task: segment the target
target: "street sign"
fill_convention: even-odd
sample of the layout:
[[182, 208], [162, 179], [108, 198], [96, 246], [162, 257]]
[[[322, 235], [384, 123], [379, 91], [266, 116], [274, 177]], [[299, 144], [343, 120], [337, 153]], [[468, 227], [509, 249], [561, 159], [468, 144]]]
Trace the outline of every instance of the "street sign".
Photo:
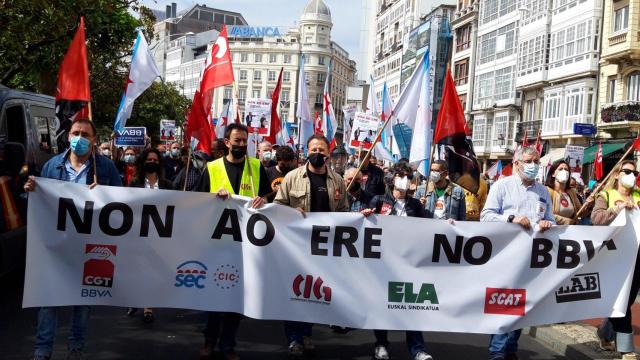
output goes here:
[[115, 146], [129, 146], [144, 147], [145, 145], [146, 127], [126, 127], [118, 132], [115, 141]]
[[590, 136], [594, 136], [596, 133], [596, 128], [594, 125], [590, 124], [578, 123], [574, 123], [573, 132], [575, 135]]

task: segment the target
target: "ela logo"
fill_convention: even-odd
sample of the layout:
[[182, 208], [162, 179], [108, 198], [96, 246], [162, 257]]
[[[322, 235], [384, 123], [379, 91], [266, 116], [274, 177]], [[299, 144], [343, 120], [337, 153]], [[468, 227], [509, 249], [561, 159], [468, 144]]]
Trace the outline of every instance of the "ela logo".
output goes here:
[[[332, 292], [331, 288], [328, 286], [323, 286], [324, 281], [321, 277], [317, 277], [314, 282], [314, 277], [310, 275], [303, 276], [299, 274], [293, 279], [292, 290], [296, 297], [291, 299], [294, 300], [306, 301], [327, 304], [331, 302]], [[313, 298], [312, 299], [312, 293], [313, 291]]]
[[193, 261], [187, 261], [179, 265], [177, 268], [174, 287], [185, 287], [190, 288], [195, 287], [201, 289], [206, 286], [202, 283], [206, 278], [207, 271], [207, 267], [201, 262], [192, 260]]
[[485, 314], [491, 314], [525, 316], [526, 293], [526, 289], [513, 289], [491, 288], [486, 288], [486, 293], [484, 311]]
[[87, 259], [84, 264], [82, 285], [89, 286], [113, 288], [113, 279], [115, 266], [112, 260], [116, 256], [117, 246], [113, 245], [87, 244], [85, 246], [85, 256]]
[[599, 273], [589, 273], [585, 274], [577, 274], [572, 277], [559, 288], [555, 293], [557, 303], [559, 303], [597, 299], [601, 298], [601, 291], [599, 281]]
[[417, 303], [421, 304], [428, 301], [432, 304], [439, 304], [437, 294], [433, 284], [423, 283], [417, 293], [414, 292], [414, 284], [405, 282], [388, 282], [388, 301], [393, 302], [400, 303], [400, 302], [416, 304]]

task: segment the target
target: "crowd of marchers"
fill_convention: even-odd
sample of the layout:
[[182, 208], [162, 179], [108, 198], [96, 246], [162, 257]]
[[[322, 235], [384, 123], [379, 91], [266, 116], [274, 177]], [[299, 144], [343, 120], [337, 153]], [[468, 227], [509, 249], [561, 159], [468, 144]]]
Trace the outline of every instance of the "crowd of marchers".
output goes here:
[[[305, 141], [306, 158], [302, 160], [292, 148], [263, 142], [257, 145], [257, 158], [247, 154], [249, 132], [243, 124], [232, 124], [227, 127], [223, 138], [213, 142], [210, 153], [190, 151], [179, 143], [161, 144], [156, 147], [113, 149], [110, 143], [97, 144], [96, 128], [90, 120], [78, 120], [72, 124], [69, 137], [70, 148], [47, 161], [41, 172], [41, 177], [89, 185], [121, 186], [215, 193], [221, 199], [234, 194], [250, 197], [252, 206], [257, 209], [270, 202], [294, 208], [304, 214], [311, 212], [360, 212], [364, 217], [374, 214], [428, 218], [446, 221], [454, 227], [457, 221], [478, 221], [512, 223], [527, 229], [535, 228], [544, 231], [557, 224], [609, 225], [623, 209], [638, 211], [640, 192], [636, 187], [638, 172], [634, 161], [623, 161], [615, 168], [603, 191], [595, 194], [571, 177], [569, 165], [561, 159], [548, 168], [545, 184], [535, 180], [540, 167], [540, 156], [534, 148], [519, 148], [513, 158], [513, 175], [493, 180], [481, 179], [477, 194], [465, 190], [449, 180], [447, 161], [432, 160], [427, 177], [416, 171], [416, 167], [404, 159], [386, 165], [361, 151], [342, 162], [331, 161], [330, 143], [323, 135], [313, 135]], [[243, 316], [235, 313], [210, 312], [203, 331], [204, 343], [200, 353], [203, 359], [218, 357], [229, 360], [241, 358], [236, 349], [236, 335]], [[640, 272], [636, 263], [626, 317], [607, 319], [598, 329], [601, 347], [620, 352], [622, 359], [636, 359], [631, 321], [631, 307], [640, 288]], [[315, 349], [312, 337], [313, 324], [285, 320], [283, 328], [283, 344], [287, 344], [289, 358], [298, 359], [313, 355]], [[57, 324], [57, 308], [39, 308], [33, 360], [51, 359]], [[68, 345], [67, 359], [82, 359], [90, 315], [89, 306], [74, 306]], [[490, 336], [487, 358], [491, 360], [518, 359], [518, 342], [521, 330]], [[413, 360], [431, 360], [422, 332], [406, 331], [406, 344]], [[372, 358], [382, 360], [390, 358], [387, 330], [373, 330]], [[145, 323], [155, 322], [154, 308], [137, 309], [130, 308], [122, 313], [134, 318], [138, 312]], [[36, 190], [37, 178], [29, 177], [23, 185], [26, 192]], [[353, 329], [333, 327], [335, 332], [344, 334]]]

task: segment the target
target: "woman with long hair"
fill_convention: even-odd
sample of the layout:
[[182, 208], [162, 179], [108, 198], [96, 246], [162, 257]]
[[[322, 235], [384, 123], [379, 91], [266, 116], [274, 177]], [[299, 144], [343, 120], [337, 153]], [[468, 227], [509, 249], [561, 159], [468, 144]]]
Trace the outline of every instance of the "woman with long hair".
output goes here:
[[553, 208], [553, 212], [555, 220], [558, 225], [574, 225], [577, 223], [576, 214], [583, 205], [575, 190], [570, 187], [570, 168], [565, 160], [556, 160], [548, 170], [545, 184], [551, 196]]
[[[618, 215], [623, 210], [637, 211], [640, 204], [640, 190], [635, 188], [638, 172], [634, 161], [626, 160], [612, 170], [612, 174], [604, 189], [597, 196], [591, 218], [593, 225], [609, 225]], [[610, 318], [604, 322], [598, 330], [601, 348], [608, 350], [614, 350], [612, 334], [607, 334], [607, 329], [611, 327], [615, 334], [615, 347], [622, 355], [623, 360], [640, 359], [635, 350], [633, 337], [632, 314], [631, 308], [640, 289], [640, 257], [637, 258], [625, 317], [617, 318]]]
[[[164, 178], [164, 170], [163, 157], [159, 150], [151, 148], [147, 148], [137, 158], [135, 163], [136, 167], [135, 173], [132, 182], [127, 186], [150, 189], [173, 189], [172, 183]], [[155, 319], [151, 308], [144, 308], [143, 313], [143, 322], [148, 323], [152, 323]], [[137, 308], [129, 308], [127, 312], [128, 316], [133, 316], [137, 312]]]

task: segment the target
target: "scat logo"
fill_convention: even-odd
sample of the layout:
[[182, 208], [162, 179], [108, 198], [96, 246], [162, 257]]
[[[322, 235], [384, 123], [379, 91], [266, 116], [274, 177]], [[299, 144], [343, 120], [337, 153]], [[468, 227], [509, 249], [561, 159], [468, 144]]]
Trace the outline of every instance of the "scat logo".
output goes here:
[[192, 260], [191, 261], [187, 261], [181, 264], [177, 267], [177, 271], [175, 279], [176, 283], [173, 285], [176, 287], [185, 287], [190, 288], [195, 287], [201, 289], [205, 287], [204, 282], [208, 270], [206, 266], [202, 263], [198, 261]]
[[524, 289], [486, 288], [486, 293], [484, 311], [485, 314], [491, 314], [525, 316], [526, 295], [526, 290]]

